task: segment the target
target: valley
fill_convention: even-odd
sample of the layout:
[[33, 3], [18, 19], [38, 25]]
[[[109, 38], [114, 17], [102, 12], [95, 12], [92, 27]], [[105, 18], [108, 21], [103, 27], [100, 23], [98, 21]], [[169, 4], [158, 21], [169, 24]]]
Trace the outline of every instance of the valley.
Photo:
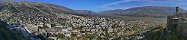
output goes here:
[[[3, 35], [6, 30], [18, 31], [14, 33], [16, 33], [20, 35], [22, 34], [22, 36], [16, 40], [61, 40], [163, 40], [168, 38], [162, 38], [165, 37], [164, 34], [164, 33], [168, 33], [166, 32], [167, 24], [167, 16], [171, 15], [175, 15], [173, 10], [175, 10], [175, 7], [169, 7], [151, 6], [139, 7], [135, 8], [131, 8], [126, 10], [122, 10], [114, 11], [114, 10], [99, 12], [98, 13], [87, 10], [76, 10], [70, 9], [65, 7], [52, 4], [43, 3], [33, 2], [21, 2], [7, 3], [1, 2], [0, 5], [0, 20], [10, 26], [4, 26], [5, 28], [0, 30], [0, 40], [7, 40], [11, 39], [10, 40], [14, 37], [8, 38], [4, 38], [4, 36], [10, 36], [8, 35]], [[180, 9], [181, 10], [185, 11], [186, 10]], [[146, 11], [148, 10], [153, 10], [151, 11]], [[133, 14], [134, 11], [138, 11], [134, 13]], [[141, 16], [136, 16], [139, 15]], [[171, 35], [166, 35], [169, 36]]]

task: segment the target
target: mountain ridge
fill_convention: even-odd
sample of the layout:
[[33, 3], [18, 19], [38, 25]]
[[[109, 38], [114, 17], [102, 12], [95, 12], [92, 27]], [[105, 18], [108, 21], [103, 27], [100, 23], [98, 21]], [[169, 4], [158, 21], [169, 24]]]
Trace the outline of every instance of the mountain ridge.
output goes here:
[[[135, 7], [127, 9], [123, 10], [125, 9], [117, 9], [115, 10], [103, 11], [99, 13], [104, 15], [108, 14], [106, 15], [112, 15], [125, 16], [142, 16], [146, 15], [153, 16], [161, 16], [174, 15], [175, 13], [175, 7], [159, 6], [145, 6], [141, 7]], [[183, 12], [183, 14], [186, 10], [180, 8], [181, 12]]]

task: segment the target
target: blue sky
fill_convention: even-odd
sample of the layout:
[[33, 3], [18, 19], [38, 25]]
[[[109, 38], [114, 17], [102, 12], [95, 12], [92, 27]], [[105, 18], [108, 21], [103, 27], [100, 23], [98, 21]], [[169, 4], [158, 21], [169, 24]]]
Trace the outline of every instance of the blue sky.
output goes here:
[[76, 10], [89, 10], [97, 12], [102, 11], [108, 10], [121, 9], [126, 9], [134, 7], [149, 6], [169, 6], [174, 7], [178, 6], [186, 10], [187, 10], [187, 0], [27, 0], [25, 1], [38, 2], [43, 2], [53, 4], [64, 6], [71, 9]]

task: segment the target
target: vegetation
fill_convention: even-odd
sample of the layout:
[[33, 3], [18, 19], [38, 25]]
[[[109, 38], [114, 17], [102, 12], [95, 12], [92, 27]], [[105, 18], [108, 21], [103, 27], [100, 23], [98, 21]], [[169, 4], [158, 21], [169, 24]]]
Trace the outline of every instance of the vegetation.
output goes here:
[[164, 31], [164, 30], [162, 26], [158, 27], [157, 27], [145, 33], [145, 37], [142, 39], [147, 40], [164, 40], [162, 38], [162, 34]]
[[10, 30], [6, 28], [8, 24], [5, 22], [0, 21], [0, 40], [27, 40], [22, 36], [24, 35], [20, 35], [22, 34], [18, 32], [13, 30]]
[[145, 40], [181, 40], [180, 32], [179, 31], [176, 27], [175, 25], [174, 27], [169, 29], [169, 30], [160, 26], [160, 27], [155, 28], [145, 33], [146, 34], [144, 38], [142, 39]]

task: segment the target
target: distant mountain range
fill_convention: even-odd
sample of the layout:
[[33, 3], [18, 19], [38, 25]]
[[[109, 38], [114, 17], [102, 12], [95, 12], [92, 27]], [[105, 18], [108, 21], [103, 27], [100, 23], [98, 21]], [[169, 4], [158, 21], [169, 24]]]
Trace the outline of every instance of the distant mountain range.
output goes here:
[[86, 10], [74, 10], [75, 13], [73, 14], [78, 15], [89, 15], [87, 16], [98, 14], [92, 11]]
[[[160, 6], [144, 6], [142, 7], [135, 7], [127, 9], [123, 9], [109, 10], [96, 13], [88, 10], [74, 10], [75, 13], [79, 15], [93, 15], [108, 16], [126, 16], [141, 17], [164, 17], [168, 15], [175, 15], [176, 11], [176, 8], [174, 7]], [[183, 13], [187, 12], [186, 11], [186, 10], [180, 8], [180, 12]]]
[[[112, 10], [99, 12], [100, 14], [105, 15], [112, 15], [125, 16], [160, 16], [173, 15], [176, 13], [176, 8], [174, 7], [158, 6], [145, 6], [143, 7], [138, 7], [130, 8], [125, 10], [121, 9]], [[180, 12], [183, 12], [181, 13], [187, 12], [185, 10], [180, 8]]]
[[[10, 4], [0, 3], [0, 12], [7, 10], [10, 10], [14, 13], [51, 13], [49, 14], [54, 13], [64, 13], [68, 14], [81, 15], [95, 15], [108, 16], [112, 16], [110, 15], [115, 16], [113, 15], [118, 16], [146, 16], [144, 17], [149, 16], [159, 16], [174, 15], [175, 13], [175, 9], [176, 11], [175, 7], [159, 6], [151, 6], [135, 7], [127, 9], [122, 9], [110, 10], [99, 12], [98, 13], [87, 10], [75, 10], [62, 6], [51, 4], [42, 3], [32, 2], [20, 2], [18, 3]], [[180, 12], [186, 12], [186, 10], [180, 8]]]

